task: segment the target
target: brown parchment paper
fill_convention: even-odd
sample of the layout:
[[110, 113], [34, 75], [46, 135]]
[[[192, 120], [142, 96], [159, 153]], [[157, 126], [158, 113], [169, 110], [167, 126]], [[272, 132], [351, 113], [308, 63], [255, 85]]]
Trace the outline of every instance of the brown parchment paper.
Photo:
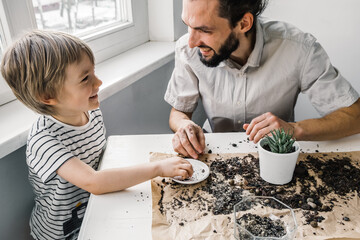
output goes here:
[[[172, 179], [159, 177], [151, 180], [152, 196], [152, 238], [155, 240], [168, 239], [217, 239], [235, 239], [234, 234], [234, 225], [233, 214], [223, 215], [215, 215], [210, 211], [208, 211], [208, 206], [214, 200], [212, 196], [206, 192], [201, 190], [206, 181], [192, 185], [180, 185], [175, 188], [171, 187]], [[360, 239], [360, 200], [356, 191], [345, 196], [339, 196], [334, 193], [325, 197], [336, 201], [331, 212], [319, 212], [319, 216], [323, 216], [325, 218], [316, 229], [305, 223], [304, 209], [294, 209], [298, 226], [295, 239], [315, 240], [319, 239], [350, 240]], [[300, 154], [298, 161], [306, 161], [306, 156], [320, 157], [324, 160], [331, 159], [335, 157], [348, 157], [359, 169], [360, 157], [360, 152], [349, 152], [345, 153], [313, 153], [309, 154], [305, 153]], [[233, 157], [242, 158], [249, 154], [237, 153], [231, 153], [227, 154], [206, 154], [200, 157], [200, 160], [204, 162], [209, 166], [216, 159], [227, 159]], [[159, 153], [151, 153], [150, 157], [150, 161], [158, 161], [174, 155]], [[200, 194], [203, 199], [208, 199], [208, 202], [201, 201], [195, 196]], [[348, 216], [352, 220], [348, 221], [342, 220], [344, 216]], [[255, 157], [258, 157], [257, 153], [249, 153]], [[259, 171], [257, 168], [253, 171]], [[357, 180], [360, 185], [360, 179]]]

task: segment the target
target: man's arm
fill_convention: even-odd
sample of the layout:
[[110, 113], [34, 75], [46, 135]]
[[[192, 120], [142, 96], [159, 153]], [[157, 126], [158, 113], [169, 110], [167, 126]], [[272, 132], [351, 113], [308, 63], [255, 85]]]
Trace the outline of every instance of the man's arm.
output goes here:
[[174, 133], [183, 126], [188, 124], [190, 123], [195, 124], [192, 120], [191, 122], [192, 114], [194, 113], [190, 112], [188, 113], [179, 111], [174, 108], [172, 108], [170, 113], [169, 120], [169, 125], [171, 129]]
[[191, 122], [192, 113], [187, 113], [179, 111], [174, 108], [171, 109], [169, 120], [169, 125], [172, 130], [175, 134], [172, 140], [173, 147], [175, 151], [185, 156], [190, 156], [197, 159], [199, 154], [204, 152], [205, 146], [205, 137], [201, 127], [196, 124], [192, 121]]
[[292, 123], [295, 130], [295, 137], [299, 140], [307, 141], [309, 140], [316, 141], [327, 140], [331, 140], [336, 139], [355, 134], [360, 133], [360, 97], [355, 103], [348, 107], [341, 108], [321, 118], [304, 120], [296, 123]]
[[360, 97], [355, 103], [348, 107], [341, 108], [321, 118], [315, 119], [309, 119], [293, 123], [287, 123], [271, 113], [266, 113], [253, 119], [250, 124], [244, 124], [244, 128], [249, 136], [249, 139], [256, 143], [273, 129], [283, 128], [287, 131], [294, 132], [294, 137], [300, 141], [311, 141], [332, 140], [355, 134], [360, 133]]

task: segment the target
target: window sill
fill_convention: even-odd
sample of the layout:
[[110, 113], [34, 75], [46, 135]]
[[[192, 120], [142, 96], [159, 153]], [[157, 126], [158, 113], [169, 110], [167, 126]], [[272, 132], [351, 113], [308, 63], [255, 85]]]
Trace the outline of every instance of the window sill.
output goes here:
[[[148, 42], [96, 65], [96, 75], [104, 82], [100, 89], [99, 97], [101, 101], [111, 96], [174, 59], [174, 54], [175, 42]], [[28, 133], [33, 123], [36, 119], [38, 115], [26, 108], [20, 101], [16, 100], [0, 106], [0, 111], [1, 121], [0, 130], [1, 134], [0, 139], [0, 159], [25, 145]]]

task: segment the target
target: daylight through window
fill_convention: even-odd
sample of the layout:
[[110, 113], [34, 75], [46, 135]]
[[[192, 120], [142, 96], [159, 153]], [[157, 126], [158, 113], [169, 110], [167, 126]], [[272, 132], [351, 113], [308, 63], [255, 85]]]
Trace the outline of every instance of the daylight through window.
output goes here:
[[58, 30], [78, 35], [85, 35], [104, 28], [127, 23], [131, 21], [129, 11], [128, 1], [124, 0], [32, 0], [38, 29], [45, 29]]

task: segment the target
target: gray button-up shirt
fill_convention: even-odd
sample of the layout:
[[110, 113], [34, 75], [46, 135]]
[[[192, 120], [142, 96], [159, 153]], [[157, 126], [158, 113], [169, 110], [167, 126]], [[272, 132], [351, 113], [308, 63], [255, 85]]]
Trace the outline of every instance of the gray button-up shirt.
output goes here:
[[317, 112], [323, 116], [339, 108], [350, 106], [360, 97], [353, 87], [332, 65], [326, 52], [311, 34], [304, 33], [292, 25], [282, 22], [267, 20], [259, 18], [256, 25], [256, 38], [255, 47], [244, 66], [240, 66], [229, 59], [220, 63], [218, 67], [213, 68], [207, 67], [201, 62], [197, 53], [198, 48], [188, 48], [188, 33], [180, 38], [176, 44], [175, 57], [175, 67], [167, 88], [165, 99], [171, 106], [180, 111], [187, 112], [193, 112], [197, 105], [199, 98], [201, 99], [211, 127], [213, 132], [243, 131], [242, 125], [249, 122], [254, 118], [266, 112], [271, 112], [285, 121], [294, 121], [294, 109], [299, 92], [306, 93]]

